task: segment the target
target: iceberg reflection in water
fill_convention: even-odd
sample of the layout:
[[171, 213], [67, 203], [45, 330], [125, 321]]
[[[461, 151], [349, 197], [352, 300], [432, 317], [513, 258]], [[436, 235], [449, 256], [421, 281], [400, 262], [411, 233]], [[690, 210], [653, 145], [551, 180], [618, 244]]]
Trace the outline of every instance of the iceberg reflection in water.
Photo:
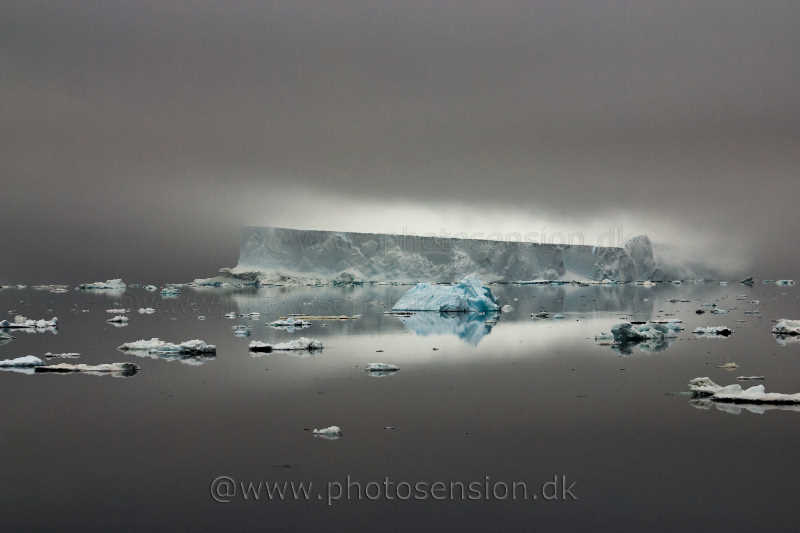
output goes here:
[[408, 316], [399, 317], [407, 329], [420, 336], [441, 335], [454, 335], [470, 345], [477, 346], [483, 338], [491, 332], [493, 324], [497, 323], [498, 313], [459, 313], [431, 312], [416, 312]]

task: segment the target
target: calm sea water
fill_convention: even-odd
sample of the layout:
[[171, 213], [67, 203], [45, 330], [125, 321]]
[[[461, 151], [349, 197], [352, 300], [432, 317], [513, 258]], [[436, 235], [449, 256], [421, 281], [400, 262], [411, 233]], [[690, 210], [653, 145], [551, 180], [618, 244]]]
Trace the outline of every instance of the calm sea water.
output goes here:
[[[0, 291], [0, 311], [36, 318], [59, 316], [58, 333], [19, 333], [0, 348], [0, 358], [79, 351], [81, 363], [136, 361], [141, 371], [129, 378], [83, 375], [27, 375], [0, 371], [0, 451], [4, 460], [0, 492], [5, 530], [288, 531], [313, 530], [505, 530], [626, 531], [796, 530], [794, 495], [800, 470], [794, 453], [800, 443], [800, 414], [793, 412], [701, 409], [685, 395], [688, 379], [705, 375], [725, 385], [740, 375], [764, 375], [767, 391], [800, 392], [800, 344], [780, 345], [769, 331], [773, 318], [800, 318], [799, 291], [792, 287], [705, 284], [645, 287], [492, 287], [498, 299], [515, 307], [491, 326], [481, 317], [422, 315], [407, 321], [384, 313], [407, 287], [265, 289], [233, 292], [221, 289], [187, 290], [174, 299], [132, 288], [121, 294], [83, 293], [53, 294], [29, 289]], [[441, 483], [487, 483], [523, 481], [531, 494], [556, 476], [578, 497], [525, 500], [482, 495], [480, 499], [407, 497], [401, 485], [392, 498], [364, 494], [368, 483]], [[594, 342], [594, 336], [625, 319], [681, 318], [687, 330], [660, 352], [632, 348], [628, 355]], [[218, 346], [216, 358], [183, 361], [144, 357], [115, 350], [122, 343], [152, 336], [176, 342], [198, 337]], [[240, 483], [313, 483], [311, 499], [244, 498]], [[249, 340], [282, 341], [301, 336], [319, 338], [326, 347], [320, 352], [249, 354]], [[289, 313], [362, 315], [360, 319], [322, 322], [292, 334], [264, 324]], [[700, 340], [690, 332], [694, 327], [721, 323], [736, 329], [730, 338]], [[386, 377], [370, 377], [363, 366], [375, 361], [397, 364], [401, 371]], [[128, 327], [107, 325], [106, 308], [132, 308]], [[344, 435], [335, 441], [313, 437], [308, 428], [340, 425]], [[236, 482], [237, 494], [212, 494], [212, 481], [220, 476]], [[705, 302], [731, 309], [728, 315], [695, 314]], [[563, 319], [532, 320], [529, 314], [542, 310], [565, 314]], [[251, 326], [251, 337], [237, 338], [231, 328], [239, 323]], [[230, 313], [261, 312], [260, 319], [224, 319]], [[138, 307], [156, 307], [154, 315], [138, 315]], [[717, 367], [727, 361], [740, 365], [734, 372]], [[338, 485], [345, 493], [329, 502]], [[759, 308], [761, 316], [744, 313]]]

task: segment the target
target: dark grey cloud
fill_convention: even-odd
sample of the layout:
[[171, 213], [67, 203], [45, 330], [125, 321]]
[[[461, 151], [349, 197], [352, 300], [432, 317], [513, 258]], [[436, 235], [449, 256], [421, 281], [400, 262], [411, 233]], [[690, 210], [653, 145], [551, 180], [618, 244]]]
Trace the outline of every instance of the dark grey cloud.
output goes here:
[[[425, 232], [583, 232], [588, 238], [622, 226], [628, 236], [642, 231], [693, 253], [715, 253], [724, 261], [750, 262], [770, 276], [800, 266], [790, 245], [800, 228], [793, 195], [800, 158], [800, 65], [796, 60], [800, 9], [795, 2], [699, 1], [396, 1], [188, 2], [164, 1], [49, 2], [5, 1], [0, 6], [0, 155], [2, 226], [14, 229], [0, 261], [0, 275], [58, 278], [58, 268], [100, 276], [111, 269], [124, 274], [142, 252], [152, 259], [135, 267], [144, 275], [184, 276], [235, 261], [237, 225], [258, 223], [330, 228]], [[63, 264], [47, 264], [57, 252]]]

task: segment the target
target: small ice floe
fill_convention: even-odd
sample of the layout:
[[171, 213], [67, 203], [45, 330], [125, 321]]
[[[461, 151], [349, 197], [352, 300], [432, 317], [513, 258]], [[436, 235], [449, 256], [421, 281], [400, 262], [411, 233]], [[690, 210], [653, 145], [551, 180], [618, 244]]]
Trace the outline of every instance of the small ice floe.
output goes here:
[[130, 312], [130, 309], [121, 308], [117, 309], [115, 308], [111, 308], [113, 309], [106, 309], [105, 312], [111, 314], [125, 314]]
[[169, 285], [162, 288], [160, 292], [161, 296], [175, 296], [179, 295], [182, 291], [182, 290], [179, 286]]
[[237, 318], [237, 314], [234, 312], [229, 312], [224, 315], [224, 318], [229, 319], [233, 319]]
[[555, 313], [557, 314], [553, 314], [551, 318], [554, 319], [563, 319], [567, 317], [564, 314], [560, 313]]
[[198, 320], [203, 321], [207, 319], [208, 318], [204, 315], [201, 315], [197, 316], [197, 318]]
[[501, 307], [501, 312], [506, 313], [512, 312], [514, 307], [509, 304], [506, 304]]
[[749, 276], [740, 281], [740, 283], [746, 285], [751, 286], [754, 284], [754, 280], [753, 276]]
[[254, 319], [258, 319], [262, 316], [260, 312], [250, 312], [248, 313], [244, 313], [239, 315], [240, 317], [245, 318]]
[[44, 357], [50, 359], [50, 358], [73, 359], [80, 357], [80, 353], [73, 353], [75, 352], [67, 353], [54, 353], [48, 352], [44, 354]]
[[694, 334], [702, 336], [730, 336], [735, 331], [725, 326], [710, 326], [706, 327], [698, 327], [693, 330]]
[[84, 290], [96, 290], [119, 291], [124, 291], [127, 287], [127, 286], [122, 279], [112, 279], [104, 282], [100, 281], [80, 284], [77, 289]]
[[368, 363], [365, 368], [366, 372], [373, 376], [383, 376], [393, 374], [400, 370], [398, 366], [388, 363], [374, 362], [372, 363]]
[[44, 365], [44, 361], [36, 356], [30, 355], [19, 357], [16, 358], [0, 360], [0, 368], [29, 368]]
[[786, 279], [782, 279], [784, 280], [779, 280], [775, 281], [775, 285], [778, 286], [791, 286], [795, 285], [795, 281], [794, 280]]
[[762, 380], [766, 380], [764, 376], [738, 376], [735, 380], [742, 381]]
[[250, 327], [246, 325], [236, 325], [232, 327], [234, 335], [238, 337], [245, 337], [250, 335], [251, 333]]
[[139, 314], [153, 314], [157, 311], [153, 308], [148, 308], [139, 308], [138, 311]]
[[394, 304], [392, 311], [428, 311], [451, 312], [480, 312], [497, 311], [500, 307], [497, 303], [490, 289], [484, 285], [478, 277], [473, 275], [463, 278], [459, 283], [452, 285], [439, 285], [428, 283], [420, 283], [408, 291]]
[[737, 403], [791, 404], [800, 404], [800, 393], [791, 394], [777, 393], [767, 393], [763, 385], [757, 385], [743, 390], [739, 384], [720, 386], [707, 377], [699, 377], [690, 380], [689, 385], [690, 392], [696, 397], [706, 398], [714, 402]]
[[710, 313], [718, 315], [726, 315], [730, 312], [726, 309], [721, 308], [717, 307], [713, 307], [715, 308], [711, 309]]
[[145, 284], [144, 289], [149, 292], [154, 292], [158, 290], [158, 287], [154, 285], [146, 285]]
[[665, 326], [669, 330], [675, 332], [683, 331], [685, 329], [682, 324], [682, 319], [668, 319], [664, 320], [654, 320], [650, 323], [659, 324]]
[[664, 351], [669, 345], [669, 340], [678, 336], [675, 331], [662, 324], [635, 324], [628, 322], [614, 325], [611, 330], [614, 341], [614, 347], [623, 354], [631, 354], [631, 346], [636, 346], [642, 351]]
[[125, 362], [119, 363], [109, 363], [92, 365], [90, 364], [77, 364], [61, 363], [53, 365], [37, 366], [33, 369], [37, 373], [83, 373], [91, 375], [110, 375], [116, 377], [128, 377], [138, 373], [139, 367], [135, 363]]
[[720, 281], [719, 284], [721, 286], [726, 286], [728, 285], [728, 281]]
[[777, 335], [792, 336], [796, 336], [800, 335], [800, 320], [783, 319], [779, 319], [777, 323], [772, 327], [772, 333]]
[[550, 318], [550, 313], [546, 311], [540, 311], [535, 313], [531, 313], [531, 318], [544, 319]]
[[718, 369], [719, 368], [727, 370], [733, 370], [737, 368], [738, 368], [738, 364], [734, 362], [727, 362], [717, 365]]
[[194, 355], [216, 353], [216, 346], [207, 344], [205, 341], [196, 339], [185, 341], [179, 344], [174, 344], [169, 342], [163, 341], [158, 338], [152, 338], [149, 340], [140, 340], [122, 344], [117, 348], [122, 351], [143, 352], [154, 354], [171, 354]]
[[42, 319], [38, 320], [29, 319], [22, 315], [15, 315], [13, 322], [6, 320], [0, 321], [0, 329], [42, 329], [57, 328], [58, 318], [54, 317], [49, 320]]
[[296, 319], [293, 317], [289, 317], [287, 318], [282, 318], [273, 322], [269, 323], [269, 326], [276, 329], [281, 329], [290, 332], [294, 331], [298, 329], [303, 329], [311, 327], [312, 323], [309, 321], [301, 319]]
[[113, 317], [106, 320], [106, 322], [112, 323], [123, 324], [127, 324], [129, 320], [128, 316], [122, 315], [117, 315]]
[[334, 440], [340, 438], [343, 434], [341, 428], [338, 426], [330, 426], [328, 427], [319, 429], [315, 427], [312, 431], [312, 434], [317, 437]]
[[268, 353], [274, 351], [309, 351], [320, 350], [324, 347], [321, 341], [304, 337], [285, 342], [276, 344], [270, 344], [260, 341], [251, 341], [249, 347], [249, 351], [254, 352], [264, 352]]

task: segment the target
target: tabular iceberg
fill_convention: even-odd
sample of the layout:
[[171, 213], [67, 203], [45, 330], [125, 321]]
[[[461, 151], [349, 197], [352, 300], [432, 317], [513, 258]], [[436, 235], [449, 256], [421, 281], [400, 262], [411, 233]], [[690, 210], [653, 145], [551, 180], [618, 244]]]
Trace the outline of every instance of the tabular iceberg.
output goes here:
[[475, 275], [466, 277], [454, 285], [436, 285], [428, 283], [419, 283], [403, 295], [393, 306], [392, 311], [426, 311], [449, 312], [495, 312], [500, 308], [489, 288], [484, 286], [480, 279]]
[[634, 237], [623, 247], [608, 247], [581, 245], [544, 244], [506, 240], [490, 240], [290, 229], [273, 227], [245, 227], [242, 232], [239, 261], [237, 267], [222, 270], [228, 277], [195, 280], [195, 284], [216, 286], [225, 282], [241, 285], [346, 284], [369, 282], [453, 282], [473, 273], [488, 281], [514, 281], [540, 279], [604, 280], [631, 281], [637, 279], [652, 279], [654, 273], [663, 276], [664, 266], [657, 267], [651, 241], [645, 236]]

